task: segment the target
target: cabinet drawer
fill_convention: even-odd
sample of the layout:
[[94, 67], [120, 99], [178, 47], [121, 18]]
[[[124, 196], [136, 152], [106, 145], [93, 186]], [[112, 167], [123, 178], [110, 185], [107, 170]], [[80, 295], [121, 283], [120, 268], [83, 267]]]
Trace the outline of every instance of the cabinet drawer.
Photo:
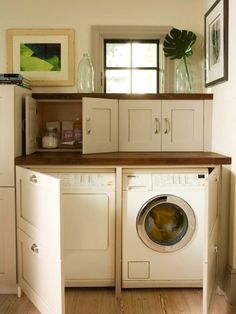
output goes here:
[[17, 232], [18, 238], [18, 281], [20, 286], [39, 310], [45, 314], [56, 314], [61, 313], [61, 307], [58, 308], [58, 304], [62, 303], [63, 298], [60, 294], [61, 288], [61, 279], [58, 275], [61, 271], [61, 261], [54, 258], [48, 248], [34, 240], [18, 228]]

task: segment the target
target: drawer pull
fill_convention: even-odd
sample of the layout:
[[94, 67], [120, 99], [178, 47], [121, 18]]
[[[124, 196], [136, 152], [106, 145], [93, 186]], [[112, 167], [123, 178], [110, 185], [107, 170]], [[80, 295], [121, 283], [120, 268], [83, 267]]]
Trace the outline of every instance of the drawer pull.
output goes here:
[[158, 118], [154, 118], [155, 124], [155, 129], [154, 133], [157, 134], [160, 132], [160, 122]]
[[164, 119], [166, 128], [165, 129], [164, 133], [167, 134], [170, 132], [170, 123], [168, 119], [166, 118]]
[[39, 252], [39, 250], [36, 244], [34, 243], [31, 247], [31, 249], [33, 252], [38, 254]]
[[36, 175], [33, 175], [30, 177], [30, 181], [34, 183], [37, 183], [37, 179]]

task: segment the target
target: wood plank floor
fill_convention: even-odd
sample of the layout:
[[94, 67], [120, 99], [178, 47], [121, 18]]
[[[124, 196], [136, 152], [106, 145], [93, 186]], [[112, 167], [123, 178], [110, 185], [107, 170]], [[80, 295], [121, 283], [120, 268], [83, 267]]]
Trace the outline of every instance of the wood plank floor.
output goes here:
[[[114, 289], [108, 288], [68, 288], [66, 291], [66, 314], [201, 314], [202, 293], [201, 289], [127, 289], [122, 291], [122, 297], [118, 299], [114, 295]], [[24, 294], [19, 300], [16, 295], [0, 295], [0, 314], [40, 314], [37, 310]], [[223, 296], [217, 296], [213, 311], [213, 314], [235, 314], [236, 312], [229, 305]]]

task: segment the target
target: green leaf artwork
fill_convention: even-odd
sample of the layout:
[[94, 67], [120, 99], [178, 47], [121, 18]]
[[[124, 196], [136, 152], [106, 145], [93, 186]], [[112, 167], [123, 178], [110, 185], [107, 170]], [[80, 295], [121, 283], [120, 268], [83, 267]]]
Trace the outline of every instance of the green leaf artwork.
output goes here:
[[60, 44], [30, 44], [20, 44], [20, 70], [23, 71], [61, 71], [60, 56]]

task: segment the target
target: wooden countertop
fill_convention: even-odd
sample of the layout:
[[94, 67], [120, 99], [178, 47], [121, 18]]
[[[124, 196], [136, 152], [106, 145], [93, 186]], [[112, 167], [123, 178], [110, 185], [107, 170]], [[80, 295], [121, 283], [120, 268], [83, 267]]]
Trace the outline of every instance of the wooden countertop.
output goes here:
[[111, 93], [107, 94], [101, 93], [49, 93], [33, 93], [32, 96], [35, 99], [43, 101], [46, 100], [80, 100], [84, 97], [102, 98], [127, 99], [152, 99], [175, 100], [213, 100], [213, 94], [203, 93], [195, 93], [187, 94], [175, 93], [143, 94], [131, 94]]
[[40, 152], [25, 156], [15, 158], [16, 165], [28, 165], [32, 166], [43, 165], [79, 166], [83, 165], [92, 166], [162, 166], [208, 165], [216, 165], [231, 164], [231, 158], [220, 154], [209, 152], [123, 152], [109, 153], [87, 154], [83, 154], [75, 152]]

